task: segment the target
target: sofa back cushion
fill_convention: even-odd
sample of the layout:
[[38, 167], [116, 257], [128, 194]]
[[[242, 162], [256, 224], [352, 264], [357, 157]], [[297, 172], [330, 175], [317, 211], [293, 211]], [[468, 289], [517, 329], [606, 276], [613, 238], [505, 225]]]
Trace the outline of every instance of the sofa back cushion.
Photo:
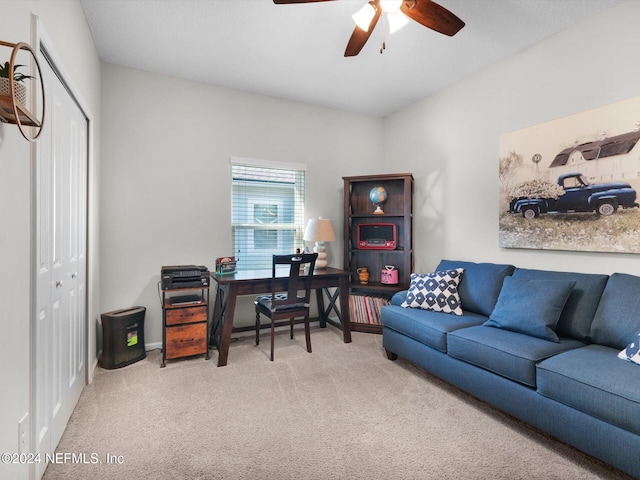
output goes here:
[[591, 326], [601, 297], [608, 279], [608, 275], [596, 274], [584, 274], [578, 273], [516, 268], [513, 274], [514, 278], [526, 280], [574, 281], [575, 285], [568, 298], [555, 330], [558, 335], [575, 339], [589, 343]]
[[629, 342], [633, 340], [640, 330], [640, 277], [627, 274], [615, 273], [610, 276], [603, 293], [591, 327], [591, 339], [594, 343], [618, 349], [624, 349]]
[[442, 260], [436, 269], [437, 271], [463, 268], [464, 272], [458, 288], [458, 292], [461, 300], [463, 310], [481, 314], [486, 316], [490, 316], [496, 304], [505, 277], [510, 276], [516, 268], [512, 265], [487, 263], [477, 263], [464, 261]]

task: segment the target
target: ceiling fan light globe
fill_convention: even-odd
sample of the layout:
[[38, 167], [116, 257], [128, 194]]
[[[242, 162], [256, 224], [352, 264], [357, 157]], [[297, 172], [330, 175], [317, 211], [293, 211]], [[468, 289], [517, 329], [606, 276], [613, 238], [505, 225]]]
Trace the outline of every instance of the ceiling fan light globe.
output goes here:
[[400, 29], [405, 26], [409, 22], [409, 18], [405, 15], [399, 10], [394, 11], [396, 12], [388, 13], [387, 18], [389, 23], [390, 33], [392, 34]]
[[396, 11], [399, 11], [400, 7], [402, 4], [403, 0], [380, 0], [380, 6], [385, 13], [390, 14]]
[[369, 26], [376, 12], [374, 7], [368, 3], [362, 7], [359, 11], [352, 15], [354, 21], [358, 27], [365, 31], [368, 31]]

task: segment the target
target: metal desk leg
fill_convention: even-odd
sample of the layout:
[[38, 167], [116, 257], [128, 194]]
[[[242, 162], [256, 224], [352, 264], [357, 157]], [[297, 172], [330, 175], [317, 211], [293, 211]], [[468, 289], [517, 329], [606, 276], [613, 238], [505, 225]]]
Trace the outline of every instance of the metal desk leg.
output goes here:
[[[209, 335], [209, 320], [210, 302], [209, 304], [210, 298], [210, 290], [206, 288], [206, 317], [207, 321], [206, 330], [207, 334], [206, 339], [206, 352], [205, 359], [208, 360], [210, 359], [209, 348], [209, 344], [210, 340]], [[204, 297], [204, 290], [202, 293]]]
[[161, 299], [162, 317], [162, 323], [163, 321], [162, 330], [162, 357], [161, 368], [166, 367], [166, 316], [165, 301], [166, 295], [163, 290]]

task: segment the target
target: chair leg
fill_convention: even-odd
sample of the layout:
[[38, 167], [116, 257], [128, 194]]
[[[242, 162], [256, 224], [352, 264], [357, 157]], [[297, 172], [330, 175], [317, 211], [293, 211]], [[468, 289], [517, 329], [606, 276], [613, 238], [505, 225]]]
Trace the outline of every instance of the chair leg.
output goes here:
[[290, 321], [290, 339], [293, 339], [294, 337], [294, 318], [291, 318]]
[[259, 345], [260, 323], [260, 315], [259, 311], [256, 310], [256, 345]]
[[312, 353], [310, 334], [309, 316], [307, 314], [304, 319], [305, 329], [305, 333], [307, 349], [307, 352]]
[[274, 361], [274, 340], [275, 328], [275, 324], [273, 318], [271, 320], [271, 347], [270, 360], [273, 361]]

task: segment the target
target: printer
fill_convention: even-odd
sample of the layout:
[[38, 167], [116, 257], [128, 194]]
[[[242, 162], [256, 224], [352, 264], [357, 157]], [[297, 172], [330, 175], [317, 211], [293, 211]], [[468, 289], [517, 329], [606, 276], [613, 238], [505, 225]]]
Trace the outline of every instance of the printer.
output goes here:
[[202, 288], [209, 287], [210, 281], [210, 277], [208, 268], [204, 266], [188, 265], [178, 265], [174, 266], [161, 266], [161, 286], [162, 290], [168, 290], [184, 288]]

